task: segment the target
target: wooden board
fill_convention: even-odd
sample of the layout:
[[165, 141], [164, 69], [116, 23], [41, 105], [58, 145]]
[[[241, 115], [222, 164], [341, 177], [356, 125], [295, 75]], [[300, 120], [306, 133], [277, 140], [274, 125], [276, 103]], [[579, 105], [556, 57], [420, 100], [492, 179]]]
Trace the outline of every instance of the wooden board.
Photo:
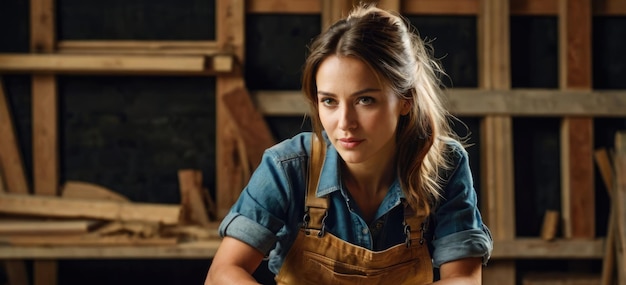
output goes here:
[[155, 41], [111, 40], [107, 41], [89, 40], [65, 40], [57, 42], [57, 53], [78, 54], [107, 54], [130, 55], [214, 55], [220, 53], [218, 46], [216, 41]]
[[54, 197], [42, 197], [13, 194], [0, 195], [0, 212], [9, 214], [52, 217], [75, 218], [89, 218], [109, 220], [130, 221], [138, 221], [155, 222], [165, 224], [177, 224], [179, 219], [180, 205], [174, 205], [155, 204], [145, 203], [130, 203], [107, 201], [97, 201], [79, 200]]
[[[216, 86], [216, 163], [216, 175], [217, 179], [216, 186], [217, 219], [223, 219], [236, 200], [243, 187], [243, 169], [238, 158], [239, 154], [237, 148], [237, 133], [222, 98], [231, 91], [245, 86], [243, 75], [239, 73], [227, 75], [221, 75], [217, 77]], [[231, 51], [236, 55], [238, 63], [245, 64], [245, 4], [243, 0], [216, 0], [217, 36], [218, 47], [224, 51]]]
[[[564, 119], [561, 128], [561, 161], [562, 209], [564, 224], [564, 236], [570, 238], [595, 238], [595, 201], [593, 169], [593, 120], [588, 117], [569, 117]], [[560, 87], [564, 90], [590, 90], [592, 86], [591, 75], [592, 70], [591, 59], [591, 30], [592, 20], [590, 0], [559, 1], [559, 37], [560, 75]]]
[[257, 111], [251, 99], [249, 94], [245, 88], [238, 88], [226, 94], [222, 98], [238, 131], [239, 135], [243, 141], [247, 156], [248, 163], [251, 168], [250, 170], [254, 170], [259, 164], [265, 150], [276, 143], [269, 128], [262, 114]]
[[626, 257], [625, 253], [626, 249], [626, 131], [619, 131], [615, 137], [615, 155], [614, 159], [615, 179], [615, 187], [612, 204], [615, 222], [615, 248], [616, 252], [617, 284], [626, 284]]
[[[536, 117], [587, 116], [602, 117], [626, 117], [626, 91], [588, 91], [542, 90], [538, 89], [530, 90], [519, 89], [511, 90], [497, 90], [457, 89], [453, 88], [447, 90], [443, 99], [449, 111], [458, 116], [477, 116], [498, 115]], [[300, 91], [257, 91], [252, 93], [253, 100], [259, 111], [265, 115], [274, 116], [302, 116], [308, 112], [309, 108]]]
[[27, 194], [25, 193], [29, 193], [29, 188], [26, 179], [21, 153], [17, 139], [11, 110], [9, 106], [2, 79], [0, 76], [0, 175], [6, 186], [6, 192]]
[[321, 30], [324, 31], [331, 25], [340, 19], [347, 16], [351, 10], [353, 6], [351, 0], [320, 0], [322, 4], [321, 5], [321, 22], [322, 26]]
[[61, 196], [65, 198], [79, 199], [98, 200], [106, 200], [122, 202], [131, 202], [128, 198], [102, 186], [91, 183], [78, 181], [68, 181], [63, 184]]
[[205, 206], [202, 191], [202, 172], [198, 170], [187, 169], [178, 171], [179, 186], [181, 197], [181, 204], [182, 208], [181, 213], [181, 220], [186, 224], [198, 224], [204, 226], [209, 225], [209, 218], [207, 210]]
[[592, 274], [576, 273], [544, 273], [530, 273], [523, 277], [522, 285], [600, 285], [600, 276]]
[[33, 170], [34, 192], [39, 195], [46, 195], [55, 196], [59, 194], [59, 167], [60, 163], [59, 159], [58, 138], [58, 97], [56, 80], [54, 76], [46, 75], [33, 75], [32, 82], [33, 148], [33, 153], [34, 159]]
[[83, 74], [135, 74], [144, 75], [156, 74], [175, 75], [212, 74], [211, 70], [207, 69], [206, 56], [202, 55], [119, 55], [95, 54], [91, 55], [81, 54], [0, 54], [0, 71], [7, 73], [44, 73]]
[[[509, 240], [515, 239], [515, 214], [513, 170], [512, 119], [507, 116], [486, 116], [481, 123], [481, 182], [483, 186], [481, 190], [481, 202], [483, 216], [487, 225], [492, 230], [494, 241]], [[481, 88], [489, 90], [509, 90], [511, 85], [510, 75], [509, 6], [508, 1], [490, 0], [482, 0], [480, 4], [480, 9], [478, 18], [479, 54], [479, 83]], [[516, 270], [514, 261], [504, 260], [490, 262], [489, 268], [483, 269], [483, 284], [514, 285], [516, 280]]]
[[[575, 239], [557, 239], [550, 241], [546, 241], [540, 238], [518, 238], [509, 240], [496, 240], [494, 243], [494, 249], [492, 253], [492, 259], [496, 262], [501, 260], [522, 259], [602, 259], [604, 255], [603, 247], [604, 249], [605, 240], [600, 238], [591, 240]], [[482, 270], [489, 270], [488, 267]]]
[[95, 226], [101, 223], [100, 221], [90, 220], [68, 220], [62, 221], [56, 220], [30, 220], [0, 219], [0, 235], [49, 235], [72, 234], [82, 234], [86, 233]]
[[177, 238], [140, 238], [123, 235], [113, 236], [72, 235], [29, 236], [0, 236], [0, 244], [3, 244], [13, 246], [49, 246], [64, 247], [87, 246], [172, 246], [177, 244]]

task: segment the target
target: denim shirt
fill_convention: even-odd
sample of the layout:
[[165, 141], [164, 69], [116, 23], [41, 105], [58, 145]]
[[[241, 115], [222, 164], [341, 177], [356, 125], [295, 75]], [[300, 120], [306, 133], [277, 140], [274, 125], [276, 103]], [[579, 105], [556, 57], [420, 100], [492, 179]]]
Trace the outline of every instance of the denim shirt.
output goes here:
[[[219, 231], [221, 236], [230, 236], [248, 244], [268, 256], [270, 270], [276, 275], [297, 235], [303, 219], [307, 176], [308, 160], [311, 150], [311, 133], [301, 133], [266, 150], [262, 160], [238, 199], [220, 225]], [[448, 148], [453, 167], [442, 176], [448, 181], [443, 184], [442, 198], [430, 216], [429, 227], [426, 234], [435, 268], [446, 262], [468, 257], [482, 257], [485, 265], [490, 256], [492, 248], [492, 239], [488, 229], [483, 223], [477, 205], [477, 199], [468, 162], [467, 153], [458, 142], [451, 141]], [[347, 242], [375, 251], [383, 250], [404, 242], [405, 238], [402, 224], [404, 219], [402, 202], [405, 197], [398, 179], [394, 181], [376, 213], [374, 220], [369, 224], [364, 221], [356, 204], [342, 184], [341, 173], [341, 157], [326, 137], [326, 155], [317, 192], [318, 197], [328, 195], [329, 199], [328, 216], [325, 223], [327, 231]]]

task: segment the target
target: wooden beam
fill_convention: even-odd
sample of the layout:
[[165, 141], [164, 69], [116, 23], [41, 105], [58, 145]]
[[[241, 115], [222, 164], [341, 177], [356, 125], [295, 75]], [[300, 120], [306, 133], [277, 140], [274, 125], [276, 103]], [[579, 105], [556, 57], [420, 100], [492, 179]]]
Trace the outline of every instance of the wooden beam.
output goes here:
[[[400, 1], [400, 13], [407, 15], [446, 15], [467, 16], [478, 15], [480, 8], [479, 0], [422, 0], [416, 1], [408, 0]], [[247, 0], [246, 12], [250, 14], [319, 14], [322, 10], [321, 0], [296, 0], [292, 1], [282, 0]], [[510, 9], [511, 15], [520, 16], [558, 16], [558, 0], [510, 0]], [[622, 0], [600, 0], [593, 3], [593, 13], [597, 16], [622, 16], [626, 15], [626, 3]], [[386, 5], [386, 0], [381, 0], [379, 5]]]
[[191, 224], [196, 224], [206, 226], [209, 224], [209, 216], [204, 201], [202, 193], [202, 174], [201, 170], [185, 169], [178, 171], [179, 187], [181, 198], [181, 203], [182, 207], [181, 214], [181, 220], [186, 223]]
[[353, 4], [351, 0], [320, 0], [322, 3], [321, 19], [322, 21], [322, 31], [325, 31], [331, 25], [342, 18], [348, 16], [348, 14], [351, 10], [353, 6], [351, 5]]
[[401, 4], [401, 10], [402, 14], [415, 15], [475, 15], [479, 14], [480, 4], [480, 0], [431, 0], [409, 1], [404, 0]]
[[147, 238], [135, 237], [124, 235], [102, 236], [80, 235], [60, 235], [56, 236], [52, 235], [46, 236], [0, 236], [0, 243], [7, 244], [13, 246], [53, 246], [64, 247], [87, 246], [172, 246], [177, 244], [177, 238], [173, 237], [169, 238], [163, 238], [159, 237]]
[[[570, 238], [595, 238], [595, 201], [593, 169], [593, 120], [588, 117], [568, 117], [563, 119], [561, 130], [561, 160], [562, 210], [564, 222], [564, 236]], [[560, 71], [560, 86], [562, 90], [578, 90], [589, 91], [592, 87], [591, 74], [592, 70], [591, 59], [591, 27], [592, 23], [591, 6], [591, 0], [559, 0], [559, 25], [560, 37], [559, 41]]]
[[248, 0], [246, 3], [246, 13], [255, 14], [319, 14], [321, 10], [321, 0]]
[[3, 82], [0, 76], [0, 174], [6, 187], [5, 192], [26, 194], [29, 193], [29, 189], [25, 174], [24, 167], [12, 117], [12, 113], [6, 96]]
[[56, 48], [58, 53], [79, 54], [108, 54], [129, 55], [133, 54], [138, 55], [213, 55], [221, 53], [216, 41], [120, 41], [70, 40], [58, 41]]
[[32, 79], [32, 108], [33, 124], [32, 128], [33, 134], [33, 151], [34, 161], [33, 170], [34, 192], [37, 194], [55, 196], [59, 194], [59, 173], [58, 126], [58, 97], [56, 80], [54, 76], [44, 75], [34, 75]]
[[[520, 89], [512, 90], [448, 89], [443, 100], [450, 112], [458, 116], [476, 116], [499, 115], [532, 117], [536, 116], [547, 117], [578, 116], [609, 117], [626, 117], [626, 91], [593, 91], [537, 90], [539, 89], [525, 90]], [[270, 116], [301, 116], [310, 111], [300, 91], [258, 91], [251, 94], [254, 102], [261, 113]]]
[[47, 197], [31, 196], [15, 194], [4, 194], [0, 196], [0, 213], [48, 217], [73, 218], [86, 218], [127, 221], [138, 221], [155, 222], [165, 224], [177, 224], [179, 220], [180, 205], [171, 205], [144, 203], [131, 203], [108, 201], [100, 201], [78, 200], [55, 197]]
[[[483, 216], [487, 225], [492, 231], [494, 241], [510, 240], [515, 238], [515, 212], [513, 174], [512, 119], [507, 116], [486, 116], [481, 123], [481, 182], [483, 186], [481, 190], [481, 202]], [[510, 55], [509, 24], [510, 14], [508, 1], [492, 0], [481, 0], [478, 19], [479, 51], [479, 82], [481, 88], [489, 90], [509, 90], [511, 85], [510, 80]], [[516, 281], [516, 269], [514, 261], [503, 260], [491, 263], [488, 269], [483, 270], [483, 284], [514, 285]]]
[[[216, 163], [216, 172], [217, 182], [216, 189], [217, 219], [223, 219], [238, 197], [244, 185], [244, 169], [240, 162], [237, 148], [238, 142], [237, 133], [223, 100], [224, 96], [235, 89], [245, 87], [245, 83], [241, 74], [232, 74], [227, 76], [223, 75], [217, 77], [216, 86]], [[217, 40], [220, 50], [231, 51], [236, 54], [240, 64], [244, 64], [245, 44], [245, 9], [244, 0], [218, 0], [216, 4], [217, 26]]]
[[28, 275], [26, 269], [25, 262], [18, 260], [4, 260], [4, 266], [5, 272], [7, 276], [8, 285], [29, 285]]
[[[508, 240], [498, 240], [494, 241], [494, 248], [491, 258], [495, 260], [518, 259], [603, 259], [604, 239], [594, 239], [590, 240], [574, 239], [557, 239], [550, 241], [546, 241], [539, 238], [517, 238]], [[488, 267], [483, 270], [489, 270]]]
[[62, 247], [58, 246], [4, 246], [0, 247], [0, 259], [47, 259], [51, 258], [58, 259], [201, 259], [205, 260], [214, 256], [217, 249], [222, 240], [214, 239], [212, 240], [184, 243], [168, 246], [143, 246], [139, 247], [119, 246], [66, 246]]
[[[95, 55], [73, 54], [0, 54], [0, 72], [21, 73], [53, 73], [76, 74], [135, 74], [142, 75], [146, 74], [183, 75], [207, 75], [215, 73], [219, 70], [213, 70], [206, 63], [206, 57], [201, 55]], [[219, 72], [229, 72], [233, 69], [227, 70], [222, 65]], [[228, 55], [220, 55], [220, 57], [231, 57]]]
[[0, 235], [48, 235], [71, 234], [82, 234], [86, 233], [96, 225], [100, 224], [100, 221], [90, 220], [58, 220], [54, 221], [46, 220], [47, 221], [39, 220], [26, 219], [18, 220], [10, 220], [0, 219]]

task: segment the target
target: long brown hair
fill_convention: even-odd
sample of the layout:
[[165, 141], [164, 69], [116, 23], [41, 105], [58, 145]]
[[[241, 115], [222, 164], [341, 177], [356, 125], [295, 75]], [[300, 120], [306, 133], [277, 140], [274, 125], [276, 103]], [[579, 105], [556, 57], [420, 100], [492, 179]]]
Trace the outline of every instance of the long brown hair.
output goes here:
[[311, 107], [311, 115], [314, 132], [321, 138], [322, 127], [318, 112], [317, 90], [315, 78], [319, 67], [323, 60], [332, 55], [351, 56], [361, 60], [370, 66], [381, 80], [390, 87], [400, 99], [408, 100], [412, 107], [408, 115], [401, 116], [396, 132], [397, 151], [396, 149], [397, 170], [402, 188], [410, 205], [429, 213], [441, 195], [440, 175], [438, 170], [449, 167], [445, 152], [445, 140], [455, 137], [448, 124], [448, 113], [443, 106], [440, 98], [442, 93], [440, 76], [444, 74], [440, 65], [433, 56], [431, 48], [421, 40], [412, 26], [402, 16], [377, 8], [372, 5], [360, 5], [353, 10], [347, 18], [338, 21], [313, 41], [304, 67], [302, 89]]

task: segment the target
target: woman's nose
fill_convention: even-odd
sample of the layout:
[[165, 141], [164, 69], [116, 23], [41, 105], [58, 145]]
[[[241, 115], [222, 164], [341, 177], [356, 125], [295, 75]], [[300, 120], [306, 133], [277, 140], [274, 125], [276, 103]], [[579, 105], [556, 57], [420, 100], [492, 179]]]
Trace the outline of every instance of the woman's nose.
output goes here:
[[357, 123], [355, 110], [349, 106], [345, 105], [340, 108], [339, 117], [338, 127], [343, 130], [351, 130], [357, 127]]

